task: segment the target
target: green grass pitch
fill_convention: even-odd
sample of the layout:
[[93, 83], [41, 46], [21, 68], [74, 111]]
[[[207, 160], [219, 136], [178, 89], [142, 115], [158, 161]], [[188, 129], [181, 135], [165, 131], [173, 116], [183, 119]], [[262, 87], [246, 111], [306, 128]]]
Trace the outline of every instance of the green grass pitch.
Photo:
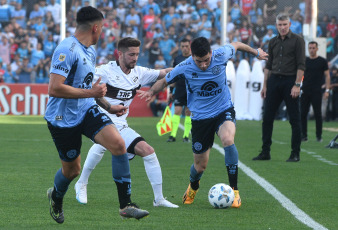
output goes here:
[[[87, 205], [81, 205], [75, 200], [74, 180], [71, 184], [64, 200], [65, 224], [59, 225], [50, 218], [46, 190], [53, 185], [54, 175], [61, 165], [59, 158], [44, 119], [39, 116], [0, 116], [0, 229], [161, 229], [309, 229], [258, 184], [241, 170], [239, 170], [239, 189], [243, 204], [240, 209], [213, 209], [208, 201], [207, 194], [211, 186], [219, 182], [228, 183], [224, 162], [224, 156], [215, 149], [211, 150], [209, 164], [202, 178], [200, 188], [192, 205], [181, 205], [182, 196], [189, 183], [189, 170], [193, 160], [191, 143], [183, 143], [181, 139], [183, 132], [179, 130], [176, 143], [166, 143], [167, 135], [159, 137], [155, 127], [160, 118], [128, 118], [129, 125], [138, 132], [154, 147], [162, 168], [164, 196], [173, 203], [180, 205], [178, 210], [152, 206], [153, 193], [145, 172], [143, 162], [139, 156], [130, 162], [132, 179], [132, 200], [142, 208], [150, 212], [149, 217], [141, 220], [122, 220], [118, 214], [118, 203], [115, 183], [112, 178], [110, 155], [107, 151], [103, 159], [93, 172], [89, 180]], [[324, 148], [337, 133], [338, 122], [324, 122], [323, 143], [315, 142], [315, 121], [309, 121], [309, 141], [302, 144], [301, 161], [297, 163], [285, 163], [290, 154], [291, 129], [288, 122], [275, 121], [271, 160], [263, 162], [252, 161], [252, 157], [258, 155], [261, 145], [261, 121], [237, 121], [237, 131], [235, 141], [241, 162], [267, 181], [290, 200], [312, 220], [328, 229], [337, 229], [338, 217], [338, 150]], [[81, 156], [82, 165], [92, 143], [84, 136]], [[216, 143], [221, 144], [216, 136]]]

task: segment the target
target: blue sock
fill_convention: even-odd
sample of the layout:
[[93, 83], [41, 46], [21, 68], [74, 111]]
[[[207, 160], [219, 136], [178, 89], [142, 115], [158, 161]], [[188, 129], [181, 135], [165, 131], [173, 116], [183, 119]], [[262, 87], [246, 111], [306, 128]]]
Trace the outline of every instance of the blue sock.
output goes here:
[[203, 174], [203, 173], [204, 172], [198, 173], [194, 167], [194, 165], [193, 163], [190, 169], [190, 181], [191, 187], [193, 190], [197, 190], [199, 187], [199, 182]]
[[112, 155], [112, 170], [113, 178], [117, 187], [119, 200], [121, 209], [125, 207], [129, 203], [131, 203], [131, 198], [130, 200], [131, 192], [131, 180], [130, 171], [129, 160], [127, 154], [123, 154], [118, 156]]
[[55, 176], [54, 183], [55, 198], [58, 199], [62, 199], [67, 191], [68, 189], [68, 187], [71, 182], [71, 181], [64, 176], [62, 172], [62, 171], [61, 167], [57, 172]]
[[238, 190], [237, 184], [238, 178], [238, 152], [236, 147], [234, 143], [233, 145], [225, 147], [224, 149], [225, 151], [225, 164], [227, 169], [230, 187], [231, 187], [235, 190]]

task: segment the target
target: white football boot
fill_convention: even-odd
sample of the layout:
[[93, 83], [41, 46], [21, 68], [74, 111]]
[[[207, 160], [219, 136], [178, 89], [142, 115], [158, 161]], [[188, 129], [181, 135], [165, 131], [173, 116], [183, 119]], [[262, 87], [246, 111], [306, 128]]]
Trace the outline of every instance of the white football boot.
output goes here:
[[75, 188], [76, 196], [77, 201], [82, 204], [87, 204], [87, 184], [85, 184], [77, 182], [74, 187]]
[[156, 207], [162, 206], [163, 207], [174, 208], [178, 208], [179, 206], [174, 204], [167, 200], [165, 199], [167, 198], [164, 198], [158, 201], [155, 201], [154, 199], [153, 204], [153, 206]]

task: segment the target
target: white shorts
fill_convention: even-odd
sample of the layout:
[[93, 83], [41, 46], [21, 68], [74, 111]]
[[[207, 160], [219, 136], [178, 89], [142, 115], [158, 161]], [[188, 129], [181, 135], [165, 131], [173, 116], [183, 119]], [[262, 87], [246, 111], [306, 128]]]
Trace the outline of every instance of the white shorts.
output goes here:
[[[132, 144], [135, 139], [141, 137], [138, 133], [131, 128], [126, 126], [125, 126], [120, 129], [118, 129], [118, 130], [120, 134], [124, 140], [125, 142], [126, 148], [128, 151], [129, 146]], [[135, 154], [133, 153], [131, 153], [127, 152], [129, 160], [133, 159], [135, 156]]]

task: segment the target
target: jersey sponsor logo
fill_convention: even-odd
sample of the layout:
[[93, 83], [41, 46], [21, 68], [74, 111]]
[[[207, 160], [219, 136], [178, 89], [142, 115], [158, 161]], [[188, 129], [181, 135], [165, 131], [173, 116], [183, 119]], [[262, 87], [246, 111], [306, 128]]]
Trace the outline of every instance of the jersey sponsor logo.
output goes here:
[[91, 84], [93, 79], [93, 73], [91, 72], [89, 72], [85, 78], [82, 84], [79, 85], [79, 88], [84, 89], [88, 89], [92, 88]]
[[222, 89], [216, 89], [218, 88], [218, 84], [217, 83], [212, 81], [207, 81], [209, 82], [204, 83], [201, 88], [201, 91], [197, 91], [197, 95], [203, 97], [215, 96], [221, 93], [222, 91]]
[[60, 62], [63, 62], [66, 58], [66, 54], [62, 53], [58, 56], [60, 57], [58, 58]]
[[221, 70], [221, 68], [218, 64], [216, 67], [215, 65], [212, 69], [212, 73], [215, 75], [216, 75], [220, 74]]
[[195, 142], [194, 144], [194, 148], [196, 151], [200, 151], [202, 148], [202, 144], [199, 142]]
[[116, 98], [121, 99], [127, 99], [132, 98], [133, 93], [131, 92], [133, 91], [119, 90], [117, 94]]
[[53, 68], [58, 69], [66, 73], [66, 74], [69, 73], [69, 70], [65, 68], [60, 65], [53, 65]]
[[60, 120], [58, 121], [63, 120], [63, 116], [61, 115], [57, 115], [55, 118], [55, 120]]
[[184, 61], [180, 63], [179, 66], [180, 67], [184, 66], [189, 65], [192, 63], [190, 62], [184, 62]]

